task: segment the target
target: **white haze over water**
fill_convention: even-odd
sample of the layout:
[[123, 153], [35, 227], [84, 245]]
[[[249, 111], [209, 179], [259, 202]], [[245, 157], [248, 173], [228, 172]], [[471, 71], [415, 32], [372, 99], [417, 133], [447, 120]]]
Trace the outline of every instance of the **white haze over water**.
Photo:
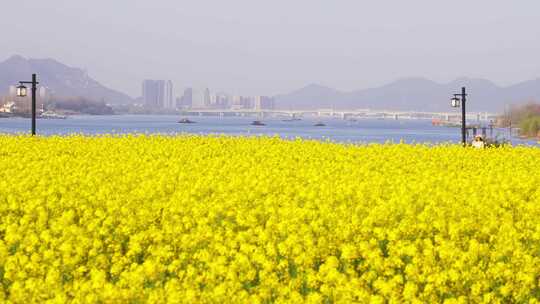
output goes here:
[[419, 76], [442, 82], [463, 76], [486, 78], [503, 85], [540, 77], [540, 0], [468, 0], [437, 1], [429, 0], [390, 1], [316, 0], [228, 0], [224, 1], [196, 0], [97, 0], [89, 1], [67, 0], [2, 0], [0, 20], [0, 61], [14, 54], [35, 58], [54, 58], [71, 66], [87, 68], [91, 76], [104, 84], [139, 97], [141, 81], [146, 78], [171, 79], [176, 84], [176, 95], [185, 86], [206, 87], [235, 94], [261, 94], [272, 95], [287, 92], [311, 83], [318, 83], [343, 90], [352, 90], [382, 85], [399, 78]]

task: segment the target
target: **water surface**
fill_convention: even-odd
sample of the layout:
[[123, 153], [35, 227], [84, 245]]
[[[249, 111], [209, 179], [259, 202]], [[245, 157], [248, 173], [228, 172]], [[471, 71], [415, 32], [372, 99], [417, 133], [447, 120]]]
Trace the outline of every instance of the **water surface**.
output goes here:
[[[45, 135], [80, 133], [91, 135], [113, 133], [117, 134], [130, 133], [162, 133], [219, 134], [244, 136], [263, 135], [273, 136], [278, 135], [285, 138], [327, 139], [339, 142], [375, 142], [380, 143], [389, 142], [426, 143], [460, 142], [461, 137], [459, 128], [432, 126], [431, 120], [425, 120], [361, 119], [352, 121], [328, 118], [320, 120], [327, 126], [318, 127], [314, 126], [318, 119], [308, 118], [297, 121], [284, 121], [278, 118], [268, 118], [264, 120], [265, 126], [253, 126], [249, 124], [256, 118], [250, 117], [186, 117], [197, 123], [189, 124], [178, 124], [180, 117], [171, 115], [114, 115], [110, 116], [72, 116], [64, 120], [37, 120], [37, 133]], [[0, 133], [19, 133], [30, 132], [30, 119], [20, 118], [5, 118], [0, 120]], [[502, 138], [510, 138], [509, 134], [507, 129], [495, 129], [493, 135]], [[535, 141], [512, 138], [513, 144], [536, 144]]]

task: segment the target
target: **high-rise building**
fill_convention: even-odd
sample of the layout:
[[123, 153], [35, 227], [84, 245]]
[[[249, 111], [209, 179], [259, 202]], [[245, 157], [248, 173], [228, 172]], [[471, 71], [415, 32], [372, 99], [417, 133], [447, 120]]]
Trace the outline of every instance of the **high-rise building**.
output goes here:
[[198, 109], [208, 108], [211, 107], [211, 100], [210, 91], [208, 88], [201, 90], [193, 90], [192, 93], [192, 107]]
[[178, 109], [183, 108], [187, 108], [183, 106], [183, 98], [181, 95], [180, 97], [176, 97], [175, 104], [176, 104], [176, 108]]
[[241, 99], [241, 96], [235, 95], [231, 98], [231, 109], [242, 109], [243, 107]]
[[272, 97], [264, 96], [256, 96], [254, 100], [254, 109], [257, 110], [270, 110], [274, 109], [274, 100]]
[[230, 103], [229, 101], [229, 97], [227, 94], [223, 93], [218, 93], [220, 94], [212, 95], [213, 99], [212, 102], [212, 106], [219, 109], [224, 109], [228, 108]]
[[254, 99], [253, 97], [245, 96], [232, 96], [231, 108], [236, 109], [252, 109], [254, 105]]
[[182, 97], [181, 96], [179, 107], [182, 108], [191, 108], [193, 105], [193, 89], [191, 88], [186, 88]]
[[192, 107], [196, 109], [201, 109], [205, 107], [204, 98], [204, 91], [199, 89], [193, 89], [192, 92]]
[[156, 108], [158, 107], [159, 95], [159, 89], [157, 81], [153, 80], [144, 80], [142, 84], [142, 94], [143, 104], [148, 107], [152, 108]]
[[163, 104], [164, 102], [164, 108], [169, 109], [175, 109], [176, 105], [174, 101], [173, 92], [173, 84], [171, 80], [166, 80], [168, 81], [164, 81], [164, 95], [163, 100], [164, 98]]
[[151, 108], [175, 108], [173, 101], [173, 86], [172, 81], [158, 80], [144, 80], [142, 87], [142, 96], [144, 105]]
[[254, 106], [254, 97], [249, 96], [246, 96], [242, 97], [242, 102], [244, 106], [244, 108], [248, 109], [252, 109]]
[[204, 91], [204, 103], [205, 107], [210, 107], [211, 105], [211, 100], [210, 91], [207, 87]]

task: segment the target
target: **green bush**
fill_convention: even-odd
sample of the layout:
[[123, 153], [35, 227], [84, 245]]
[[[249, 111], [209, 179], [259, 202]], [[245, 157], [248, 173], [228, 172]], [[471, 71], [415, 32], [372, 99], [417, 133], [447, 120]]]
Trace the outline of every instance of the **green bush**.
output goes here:
[[520, 134], [523, 136], [532, 137], [537, 137], [540, 131], [540, 116], [532, 116], [534, 117], [529, 117], [523, 120], [519, 123], [520, 130]]

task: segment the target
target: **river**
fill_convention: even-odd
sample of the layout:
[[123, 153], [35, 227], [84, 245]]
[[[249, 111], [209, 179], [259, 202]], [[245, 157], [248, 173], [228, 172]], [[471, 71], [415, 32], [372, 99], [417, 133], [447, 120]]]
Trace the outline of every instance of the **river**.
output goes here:
[[[278, 135], [285, 138], [294, 138], [299, 137], [307, 139], [328, 140], [339, 142], [347, 142], [382, 143], [386, 142], [429, 143], [460, 142], [460, 128], [433, 126], [430, 120], [397, 120], [359, 119], [354, 121], [326, 118], [321, 120], [326, 126], [313, 126], [319, 121], [314, 118], [292, 121], [284, 121], [278, 118], [268, 118], [264, 120], [265, 126], [252, 126], [253, 117], [186, 117], [197, 123], [187, 124], [178, 123], [180, 117], [171, 115], [112, 115], [110, 116], [72, 116], [64, 120], [37, 120], [37, 134], [50, 135], [62, 135], [75, 133], [92, 134], [157, 133], [167, 134], [178, 133], [201, 134], [220, 134], [245, 136], [266, 135], [271, 136]], [[0, 122], [0, 133], [22, 133], [29, 132], [30, 126], [30, 119], [20, 118], [2, 118]], [[493, 136], [510, 139], [507, 129], [495, 129]], [[519, 139], [515, 137], [511, 139], [513, 144], [523, 144], [536, 145], [536, 141]]]

